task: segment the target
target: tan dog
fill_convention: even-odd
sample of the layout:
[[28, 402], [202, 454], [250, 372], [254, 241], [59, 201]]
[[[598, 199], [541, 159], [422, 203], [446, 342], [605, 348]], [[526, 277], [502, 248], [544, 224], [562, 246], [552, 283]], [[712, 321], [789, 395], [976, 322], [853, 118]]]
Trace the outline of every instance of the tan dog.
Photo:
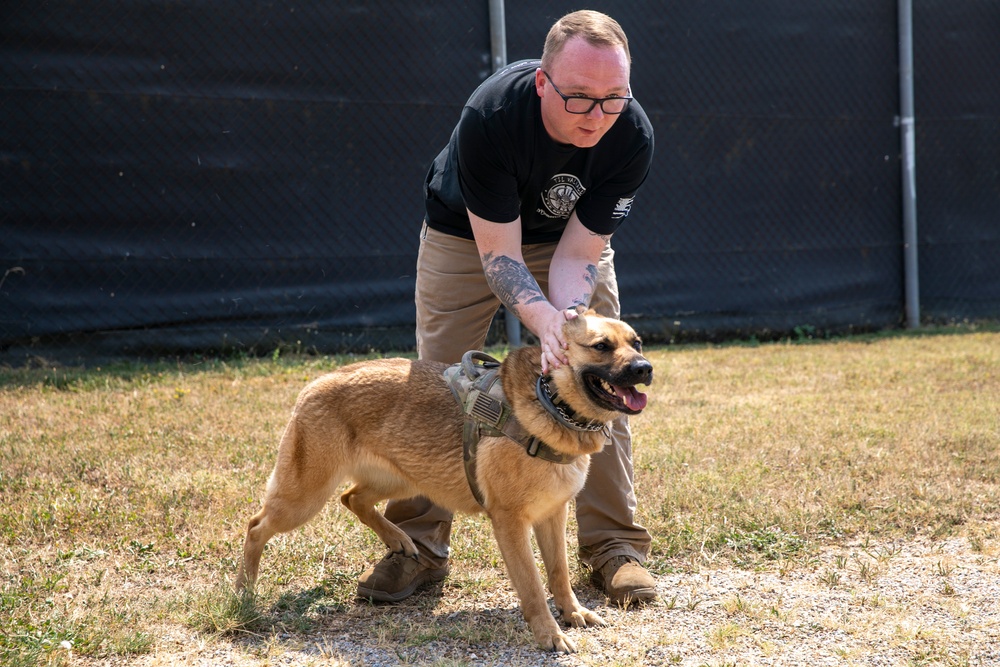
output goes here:
[[314, 380], [301, 392], [280, 444], [276, 465], [268, 483], [262, 509], [249, 521], [237, 586], [240, 590], [255, 582], [264, 545], [274, 534], [300, 527], [317, 513], [344, 480], [354, 481], [340, 500], [393, 551], [416, 557], [418, 551], [409, 537], [374, 508], [378, 501], [422, 495], [448, 510], [470, 513], [488, 512], [509, 576], [520, 598], [523, 614], [541, 647], [570, 653], [576, 649], [549, 611], [545, 590], [532, 553], [529, 530], [534, 530], [548, 576], [548, 585], [565, 623], [580, 627], [606, 624], [599, 616], [580, 605], [570, 585], [565, 536], [568, 501], [583, 488], [591, 455], [601, 450], [607, 441], [607, 423], [621, 414], [638, 414], [647, 400], [634, 386], [652, 382], [652, 366], [641, 354], [641, 340], [629, 325], [580, 308], [580, 315], [564, 324], [569, 363], [552, 372], [547, 384], [551, 393], [541, 396], [539, 347], [524, 347], [510, 353], [499, 369], [500, 381], [513, 415], [527, 433], [543, 441], [563, 462], [554, 462], [530, 455], [524, 446], [507, 437], [485, 437], [477, 444], [478, 458], [472, 475], [485, 506], [475, 500], [463, 462], [463, 412], [443, 375], [447, 364], [403, 359], [372, 360], [347, 366]]

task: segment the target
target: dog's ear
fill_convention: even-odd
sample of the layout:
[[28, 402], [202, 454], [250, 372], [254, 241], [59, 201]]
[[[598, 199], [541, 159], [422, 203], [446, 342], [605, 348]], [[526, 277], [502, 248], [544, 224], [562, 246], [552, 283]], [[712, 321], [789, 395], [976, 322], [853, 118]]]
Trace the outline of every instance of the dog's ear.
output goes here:
[[577, 313], [577, 317], [565, 319], [562, 325], [562, 328], [564, 332], [576, 331], [581, 326], [586, 326], [585, 321], [585, 316], [586, 308], [583, 306], [577, 306], [566, 310]]
[[581, 329], [581, 327], [585, 330], [587, 327], [586, 318], [589, 316], [599, 316], [594, 310], [582, 305], [578, 305], [572, 309], [577, 313], [577, 317], [565, 321], [563, 325], [564, 331]]

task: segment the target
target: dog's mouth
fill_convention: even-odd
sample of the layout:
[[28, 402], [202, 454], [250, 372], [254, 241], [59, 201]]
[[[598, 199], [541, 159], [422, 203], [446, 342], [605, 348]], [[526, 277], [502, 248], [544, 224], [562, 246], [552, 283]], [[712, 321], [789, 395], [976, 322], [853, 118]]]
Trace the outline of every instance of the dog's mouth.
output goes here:
[[635, 386], [621, 386], [612, 384], [598, 375], [588, 373], [584, 375], [585, 384], [593, 400], [597, 403], [609, 409], [630, 414], [638, 414], [647, 406], [647, 395], [637, 390]]

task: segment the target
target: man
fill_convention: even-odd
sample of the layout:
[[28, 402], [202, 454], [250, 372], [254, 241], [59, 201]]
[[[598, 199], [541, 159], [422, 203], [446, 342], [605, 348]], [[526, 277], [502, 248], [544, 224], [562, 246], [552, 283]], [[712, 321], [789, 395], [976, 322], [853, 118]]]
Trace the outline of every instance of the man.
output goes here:
[[[493, 316], [501, 304], [540, 339], [543, 373], [566, 362], [562, 323], [576, 316], [573, 306], [585, 303], [604, 316], [619, 317], [620, 309], [610, 238], [628, 214], [635, 194], [647, 175], [653, 152], [653, 129], [641, 108], [629, 95], [630, 58], [627, 39], [618, 22], [596, 11], [571, 12], [552, 25], [540, 60], [515, 63], [494, 74], [472, 94], [446, 148], [435, 158], [425, 185], [427, 217], [421, 233], [416, 282], [418, 356], [455, 364], [466, 350], [482, 348]], [[645, 529], [636, 523], [630, 435], [626, 418], [614, 423], [610, 443], [592, 461], [588, 482], [576, 501], [580, 560], [592, 569], [592, 580], [617, 604], [649, 601], [656, 596], [654, 580], [642, 566], [651, 540]], [[390, 502], [384, 514], [412, 538], [420, 551], [419, 561], [391, 553], [361, 576], [357, 595], [381, 601], [401, 601], [425, 583], [443, 579], [448, 573], [448, 547], [452, 516], [423, 498]]]

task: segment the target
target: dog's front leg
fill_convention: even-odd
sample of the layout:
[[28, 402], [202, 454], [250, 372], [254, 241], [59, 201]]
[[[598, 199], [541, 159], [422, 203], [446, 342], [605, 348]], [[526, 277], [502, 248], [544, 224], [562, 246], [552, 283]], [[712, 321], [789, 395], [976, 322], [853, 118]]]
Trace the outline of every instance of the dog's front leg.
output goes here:
[[606, 626], [605, 622], [599, 615], [580, 605], [571, 587], [567, 557], [565, 531], [567, 512], [567, 506], [563, 505], [550, 516], [535, 524], [535, 534], [547, 573], [549, 590], [552, 592], [557, 609], [561, 612], [565, 623], [576, 627], [597, 626]]
[[517, 512], [491, 511], [494, 532], [510, 578], [521, 601], [522, 612], [531, 629], [536, 640], [543, 649], [568, 653], [576, 651], [576, 646], [568, 636], [563, 633], [549, 610], [544, 587], [532, 553], [529, 526]]
[[356, 483], [341, 495], [341, 503], [354, 513], [361, 521], [375, 532], [392, 553], [401, 553], [408, 557], [416, 558], [418, 554], [417, 548], [410, 537], [396, 525], [386, 519], [376, 510], [375, 505], [385, 497], [385, 493], [379, 493], [373, 489], [361, 483]]

